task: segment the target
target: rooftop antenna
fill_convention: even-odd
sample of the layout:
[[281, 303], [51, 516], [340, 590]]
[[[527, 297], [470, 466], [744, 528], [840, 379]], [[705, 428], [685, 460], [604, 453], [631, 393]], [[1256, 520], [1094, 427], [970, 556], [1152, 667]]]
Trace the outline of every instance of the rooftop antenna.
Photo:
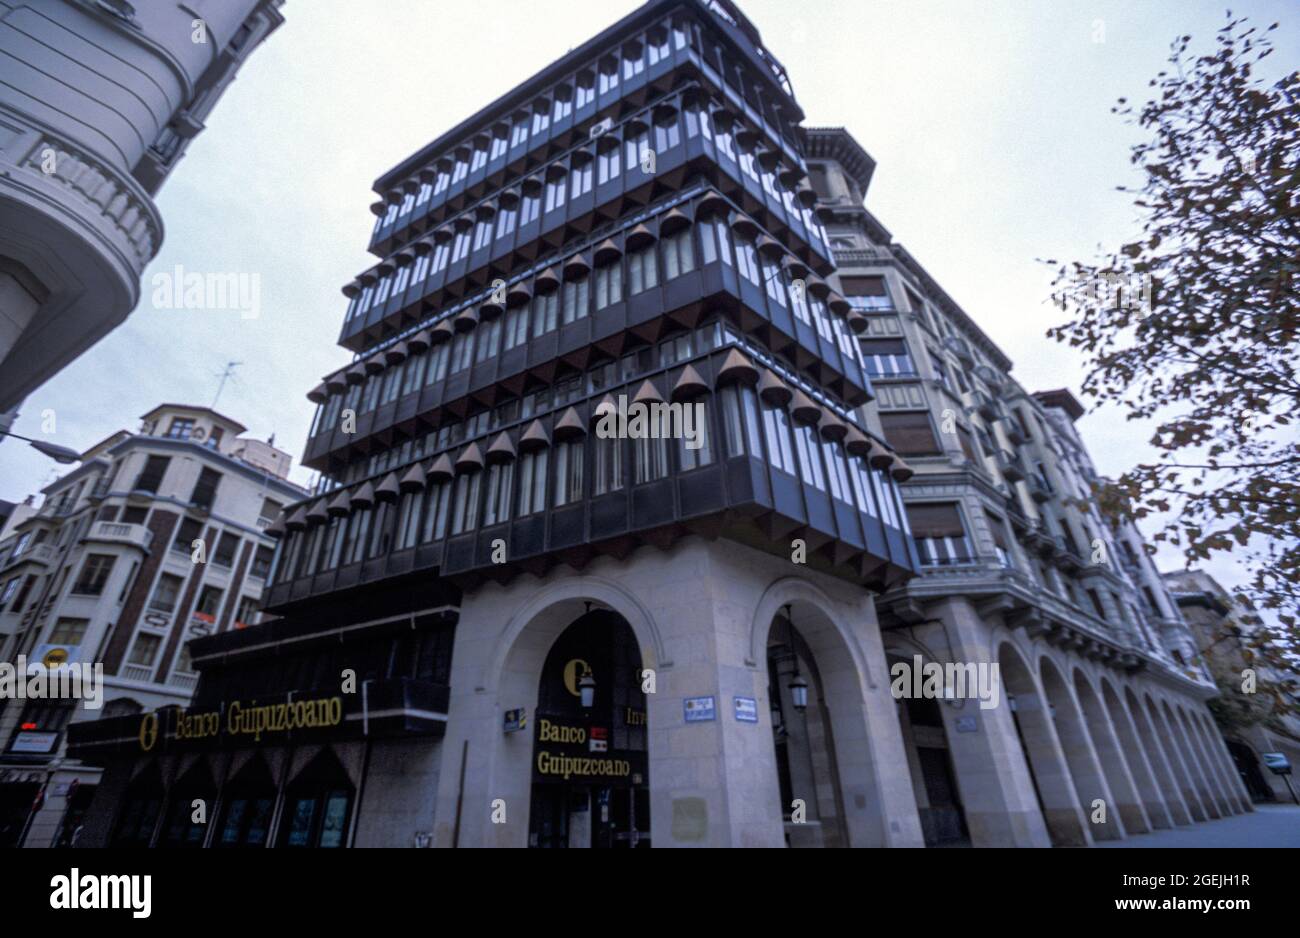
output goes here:
[[234, 369], [244, 363], [237, 361], [232, 361], [227, 363], [223, 372], [218, 375], [220, 379], [216, 394], [210, 407], [214, 411], [228, 378], [234, 377]]

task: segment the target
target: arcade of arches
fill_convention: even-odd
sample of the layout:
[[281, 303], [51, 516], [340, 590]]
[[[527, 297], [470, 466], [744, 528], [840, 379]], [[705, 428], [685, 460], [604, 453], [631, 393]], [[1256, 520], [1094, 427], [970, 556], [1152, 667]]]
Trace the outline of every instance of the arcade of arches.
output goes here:
[[[640, 554], [635, 566], [598, 561], [581, 573], [558, 573], [520, 585], [482, 587], [462, 607], [453, 660], [452, 697], [436, 813], [434, 842], [443, 846], [761, 846], [1084, 845], [1251, 810], [1245, 790], [1196, 687], [1172, 675], [1119, 670], [975, 615], [963, 600], [950, 600], [925, 624], [881, 633], [869, 593], [810, 571], [791, 578], [787, 564], [758, 553], [691, 539], [672, 553]], [[1003, 687], [997, 706], [984, 709], [979, 700], [894, 699], [889, 689], [889, 666], [913, 660], [996, 663]], [[528, 716], [524, 728], [503, 728], [504, 714], [521, 710]]]

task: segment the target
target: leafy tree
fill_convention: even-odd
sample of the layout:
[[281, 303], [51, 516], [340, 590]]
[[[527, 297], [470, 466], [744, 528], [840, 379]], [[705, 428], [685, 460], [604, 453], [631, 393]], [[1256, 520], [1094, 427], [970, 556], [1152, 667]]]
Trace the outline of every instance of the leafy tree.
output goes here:
[[1118, 187], [1132, 195], [1142, 221], [1142, 236], [1089, 263], [1046, 261], [1056, 269], [1052, 298], [1073, 317], [1047, 334], [1082, 351], [1088, 370], [1082, 390], [1100, 405], [1119, 406], [1130, 420], [1155, 420], [1154, 458], [1099, 486], [1094, 494], [1106, 514], [1163, 523], [1153, 538], [1181, 549], [1189, 568], [1221, 551], [1239, 555], [1252, 573], [1243, 597], [1274, 614], [1282, 627], [1259, 637], [1257, 651], [1284, 666], [1296, 643], [1300, 600], [1300, 302], [1300, 75], [1293, 72], [1271, 83], [1255, 76], [1273, 49], [1269, 36], [1276, 24], [1261, 32], [1230, 13], [1212, 52], [1193, 56], [1188, 35], [1173, 41], [1168, 68], [1151, 81], [1154, 97], [1138, 110], [1121, 98], [1113, 111], [1152, 135], [1132, 149], [1131, 160], [1145, 175], [1141, 187]]

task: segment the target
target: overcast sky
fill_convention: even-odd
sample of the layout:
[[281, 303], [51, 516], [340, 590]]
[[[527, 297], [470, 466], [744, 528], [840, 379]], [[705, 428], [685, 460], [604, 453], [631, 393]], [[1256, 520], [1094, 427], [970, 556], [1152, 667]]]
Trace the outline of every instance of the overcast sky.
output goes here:
[[[27, 399], [13, 432], [38, 437], [47, 409], [57, 418], [53, 440], [81, 450], [120, 428], [136, 429], [139, 416], [161, 401], [211, 406], [225, 363], [241, 362], [216, 407], [298, 457], [314, 410], [304, 394], [350, 356], [335, 344], [346, 302], [338, 288], [375, 260], [367, 253], [373, 179], [434, 138], [639, 5], [629, 0], [288, 0], [283, 27], [252, 56], [158, 196], [167, 237], [144, 277], [141, 304], [126, 323]], [[1127, 151], [1137, 132], [1109, 112], [1116, 98], [1142, 99], [1176, 35], [1188, 32], [1203, 51], [1224, 21], [1224, 5], [1190, 0], [941, 0], [738, 0], [785, 67], [811, 126], [845, 126], [879, 163], [866, 204], [1015, 363], [1014, 375], [1030, 390], [1067, 386], [1078, 393], [1083, 371], [1077, 356], [1043, 336], [1060, 314], [1045, 302], [1051, 275], [1036, 258], [1088, 258], [1099, 245], [1117, 245], [1134, 229], [1134, 209], [1115, 186], [1132, 180]], [[235, 311], [181, 311], [152, 308], [150, 279], [179, 265], [187, 271], [256, 274], [260, 279], [260, 317], [246, 320]], [[1086, 415], [1080, 426], [1101, 472], [1116, 475], [1149, 454], [1147, 429], [1102, 412]], [[15, 440], [0, 445], [0, 498], [17, 501], [52, 480], [52, 462]], [[1280, 68], [1300, 61], [1300, 11], [1290, 2], [1233, 3], [1263, 26], [1282, 19], [1273, 60]], [[1238, 565], [1227, 557], [1208, 568], [1227, 586], [1243, 579]]]

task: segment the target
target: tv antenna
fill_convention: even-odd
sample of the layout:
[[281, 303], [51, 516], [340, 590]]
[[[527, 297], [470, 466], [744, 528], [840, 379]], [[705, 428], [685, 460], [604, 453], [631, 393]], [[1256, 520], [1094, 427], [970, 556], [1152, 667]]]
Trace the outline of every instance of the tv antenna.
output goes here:
[[231, 361], [226, 364], [224, 371], [218, 375], [220, 381], [210, 409], [215, 409], [218, 401], [224, 389], [227, 379], [234, 378], [234, 369], [244, 363], [237, 361]]

